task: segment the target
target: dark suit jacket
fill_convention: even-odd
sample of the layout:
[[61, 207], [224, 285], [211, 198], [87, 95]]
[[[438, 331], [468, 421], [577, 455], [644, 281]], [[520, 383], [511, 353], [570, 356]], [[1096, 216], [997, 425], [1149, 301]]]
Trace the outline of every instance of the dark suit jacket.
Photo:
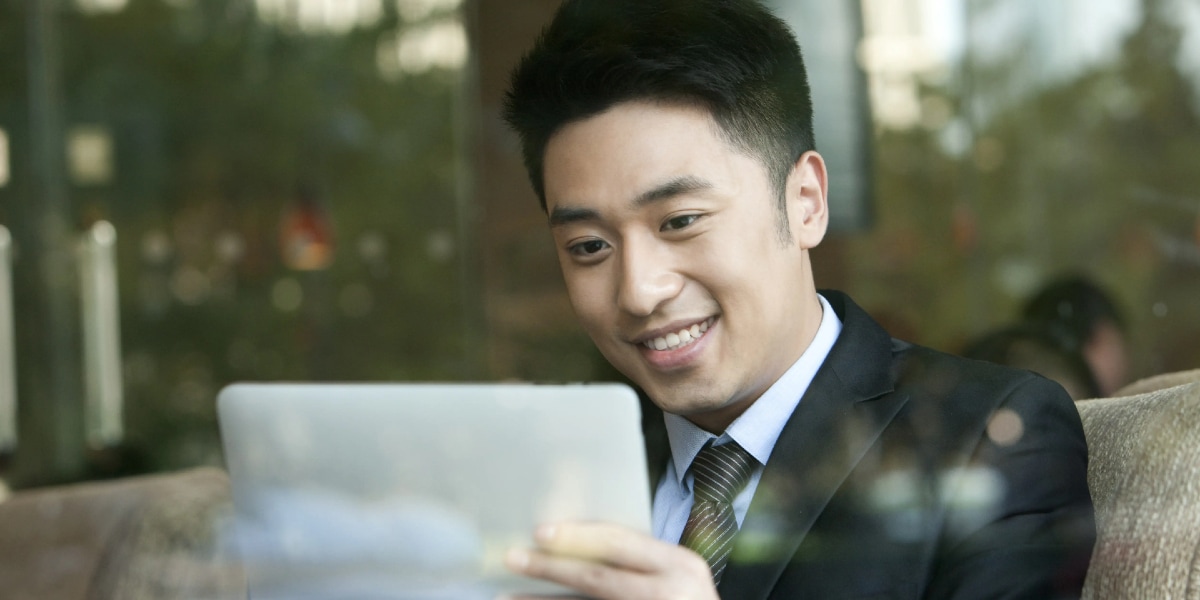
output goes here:
[[[1094, 513], [1086, 480], [1087, 450], [1078, 411], [1060, 386], [1032, 373], [959, 358], [893, 339], [861, 309], [840, 292], [822, 291], [844, 324], [841, 335], [779, 437], [745, 519], [719, 590], [722, 599], [798, 598], [1078, 598], [1095, 539]], [[652, 471], [661, 474], [665, 459], [660, 437], [651, 449]]]

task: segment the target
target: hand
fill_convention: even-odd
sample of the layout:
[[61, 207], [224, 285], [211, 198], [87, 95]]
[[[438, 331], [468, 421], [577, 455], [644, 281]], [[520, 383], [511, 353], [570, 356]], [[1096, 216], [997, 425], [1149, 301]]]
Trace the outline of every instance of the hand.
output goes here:
[[632, 600], [670, 599], [718, 599], [709, 566], [698, 554], [684, 547], [660, 541], [650, 536], [615, 525], [600, 523], [559, 523], [539, 527], [534, 536], [537, 548], [533, 550], [513, 549], [506, 556], [506, 566], [515, 573], [562, 584], [592, 598]]

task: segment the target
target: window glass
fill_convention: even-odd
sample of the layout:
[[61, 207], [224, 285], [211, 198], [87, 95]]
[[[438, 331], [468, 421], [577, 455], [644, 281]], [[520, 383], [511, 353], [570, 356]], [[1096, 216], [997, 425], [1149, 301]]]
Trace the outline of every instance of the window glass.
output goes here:
[[[0, 219], [15, 237], [14, 281], [19, 397], [26, 436], [12, 473], [19, 485], [220, 462], [213, 401], [219, 387], [236, 380], [356, 380], [465, 379], [479, 376], [473, 351], [467, 256], [475, 250], [464, 233], [466, 81], [470, 53], [459, 1], [307, 0], [70, 0], [46, 11], [37, 3], [5, 2], [0, 7], [0, 120], [7, 132], [0, 146]], [[87, 362], [81, 358], [81, 313], [76, 272], [87, 265], [73, 256], [76, 241], [100, 221], [114, 228], [125, 437], [117, 450], [85, 447], [80, 434]], [[39, 273], [51, 263], [63, 281], [47, 286]], [[51, 321], [62, 333], [48, 339], [41, 334]], [[53, 236], [41, 235], [47, 222], [56, 223]]]
[[894, 323], [897, 333], [949, 350], [958, 350], [968, 338], [1017, 318], [1021, 303], [1048, 281], [1065, 273], [1082, 273], [1111, 294], [1123, 312], [1133, 351], [1129, 378], [1200, 366], [1200, 348], [1193, 343], [1200, 328], [1200, 195], [1200, 172], [1193, 166], [1200, 149], [1199, 61], [1200, 11], [1193, 2], [1169, 0], [1122, 0], [1054, 2], [950, 0], [899, 2], [864, 0], [863, 62], [869, 74], [876, 125], [876, 227], [870, 232], [837, 240], [831, 258], [841, 272], [829, 274]]

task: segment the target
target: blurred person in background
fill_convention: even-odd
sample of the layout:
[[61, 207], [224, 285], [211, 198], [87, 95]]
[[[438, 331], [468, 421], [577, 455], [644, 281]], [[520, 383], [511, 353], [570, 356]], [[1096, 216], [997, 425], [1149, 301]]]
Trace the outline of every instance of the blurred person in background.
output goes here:
[[1031, 371], [1060, 383], [1074, 401], [1100, 397], [1100, 391], [1091, 369], [1081, 354], [1064, 345], [1059, 337], [1042, 326], [1026, 323], [1019, 323], [1000, 328], [984, 334], [967, 344], [961, 354], [965, 357]]
[[1083, 276], [1072, 275], [1055, 279], [1031, 296], [1022, 309], [1021, 315], [1024, 320], [1057, 336], [1068, 351], [1080, 354], [1086, 362], [1096, 383], [1098, 396], [1110, 396], [1128, 381], [1128, 347], [1122, 314], [1113, 298], [1096, 283]]
[[509, 550], [506, 565], [519, 574], [559, 583], [593, 598], [1063, 598], [1078, 598], [1095, 540], [1093, 508], [1086, 481], [1087, 447], [1078, 413], [1061, 386], [1035, 374], [964, 359], [895, 339], [845, 294], [816, 288], [809, 255], [827, 231], [829, 193], [824, 158], [815, 150], [807, 74], [792, 30], [754, 0], [567, 0], [513, 73], [504, 114], [519, 136], [531, 184], [546, 215], [570, 301], [584, 329], [607, 360], [639, 386], [656, 407], [668, 434], [647, 453], [654, 491], [650, 534], [604, 523], [550, 523], [533, 532], [533, 546]]

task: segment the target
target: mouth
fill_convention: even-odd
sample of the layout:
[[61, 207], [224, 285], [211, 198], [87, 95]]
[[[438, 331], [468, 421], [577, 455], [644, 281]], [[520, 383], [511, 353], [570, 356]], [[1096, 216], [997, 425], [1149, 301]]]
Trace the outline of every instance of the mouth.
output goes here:
[[715, 321], [715, 317], [709, 317], [708, 319], [685, 328], [640, 342], [640, 344], [650, 350], [663, 351], [675, 350], [693, 344], [702, 338]]

